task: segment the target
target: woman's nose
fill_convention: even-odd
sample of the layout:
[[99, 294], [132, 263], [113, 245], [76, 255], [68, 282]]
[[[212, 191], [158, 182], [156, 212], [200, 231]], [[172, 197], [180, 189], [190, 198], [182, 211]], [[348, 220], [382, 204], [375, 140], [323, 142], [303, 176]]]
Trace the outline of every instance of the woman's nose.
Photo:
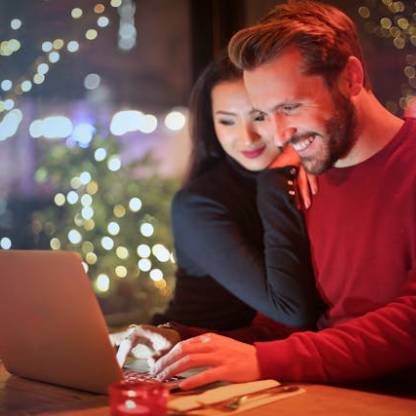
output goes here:
[[255, 143], [259, 140], [260, 136], [258, 132], [255, 131], [252, 127], [248, 126], [247, 126], [243, 129], [242, 134], [242, 138], [243, 142], [247, 145], [251, 145]]

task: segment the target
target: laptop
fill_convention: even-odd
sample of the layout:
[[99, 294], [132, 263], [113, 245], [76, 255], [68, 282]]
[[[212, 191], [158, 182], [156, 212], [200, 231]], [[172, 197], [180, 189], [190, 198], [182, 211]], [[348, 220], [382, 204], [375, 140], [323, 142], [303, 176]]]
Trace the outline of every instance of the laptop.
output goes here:
[[0, 252], [0, 358], [9, 372], [15, 375], [35, 380], [96, 393], [107, 393], [108, 385], [123, 379], [123, 372], [117, 361], [114, 347], [110, 343], [107, 327], [90, 282], [83, 268], [80, 255], [74, 252], [54, 251], [29, 251], [12, 250]]

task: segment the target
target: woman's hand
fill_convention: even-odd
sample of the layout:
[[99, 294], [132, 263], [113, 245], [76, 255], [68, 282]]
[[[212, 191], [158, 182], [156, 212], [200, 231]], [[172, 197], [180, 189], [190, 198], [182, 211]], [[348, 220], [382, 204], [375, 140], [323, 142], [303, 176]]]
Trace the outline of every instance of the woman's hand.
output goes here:
[[277, 168], [281, 168], [289, 166], [293, 166], [297, 167], [301, 165], [301, 160], [297, 153], [291, 145], [286, 145], [281, 151], [274, 161], [267, 167], [270, 169]]
[[298, 204], [300, 209], [302, 206], [307, 210], [311, 205], [311, 197], [317, 193], [318, 189], [318, 185], [316, 176], [306, 173], [306, 172], [302, 165], [301, 165], [298, 172], [297, 181], [298, 195], [299, 193]]
[[306, 173], [306, 172], [301, 164], [301, 159], [291, 145], [287, 145], [273, 162], [268, 168], [270, 169], [291, 166], [299, 167], [299, 172], [297, 178], [297, 185], [299, 197], [297, 203], [299, 208], [303, 208], [308, 209], [311, 205], [311, 196], [316, 194], [318, 190], [317, 178], [314, 176]]
[[110, 335], [110, 340], [113, 346], [118, 347], [117, 356], [117, 360], [120, 366], [123, 366], [129, 354], [135, 359], [146, 359], [151, 365], [155, 359], [161, 356], [171, 349], [181, 339], [179, 333], [173, 329], [165, 327], [158, 327], [150, 325], [131, 325], [124, 331], [116, 333]]

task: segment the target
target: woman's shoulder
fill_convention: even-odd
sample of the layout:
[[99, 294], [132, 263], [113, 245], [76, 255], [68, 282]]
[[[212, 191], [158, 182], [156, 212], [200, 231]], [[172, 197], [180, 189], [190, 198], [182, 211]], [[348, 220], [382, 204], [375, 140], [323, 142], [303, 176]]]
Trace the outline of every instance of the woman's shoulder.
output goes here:
[[235, 180], [231, 174], [229, 167], [225, 160], [219, 160], [212, 165], [209, 169], [202, 174], [188, 182], [188, 183], [177, 192], [178, 197], [182, 198], [189, 198], [193, 196], [217, 197], [223, 193], [229, 183]]
[[228, 210], [232, 204], [231, 201], [236, 199], [240, 195], [242, 190], [240, 184], [236, 183], [236, 179], [233, 175], [225, 160], [219, 160], [205, 172], [203, 174], [192, 180], [175, 193], [172, 203], [172, 214], [175, 215], [185, 216], [201, 210], [208, 210], [212, 208], [216, 210]]

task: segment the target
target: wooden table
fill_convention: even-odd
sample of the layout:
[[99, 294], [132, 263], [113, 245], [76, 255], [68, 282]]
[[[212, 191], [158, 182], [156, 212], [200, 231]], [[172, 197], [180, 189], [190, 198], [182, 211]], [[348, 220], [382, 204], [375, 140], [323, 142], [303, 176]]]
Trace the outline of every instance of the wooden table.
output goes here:
[[[406, 392], [407, 398], [396, 395], [368, 392], [361, 390], [320, 385], [305, 384], [306, 393], [269, 404], [240, 414], [246, 416], [287, 416], [291, 415], [326, 416], [416, 416], [416, 385], [412, 393]], [[95, 395], [23, 379], [9, 374], [0, 361], [0, 415], [9, 415], [24, 416], [28, 415], [95, 416], [109, 416], [108, 400], [107, 396]]]

